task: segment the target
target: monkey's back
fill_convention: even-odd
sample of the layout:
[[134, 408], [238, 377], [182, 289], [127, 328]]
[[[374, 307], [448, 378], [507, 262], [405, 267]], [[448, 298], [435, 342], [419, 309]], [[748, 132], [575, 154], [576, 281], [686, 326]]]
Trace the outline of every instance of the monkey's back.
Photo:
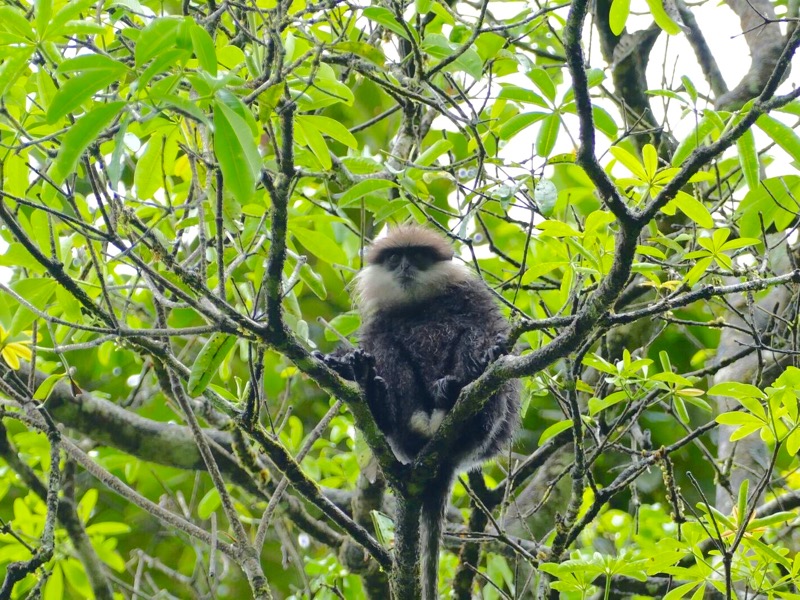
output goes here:
[[[410, 306], [377, 311], [364, 326], [360, 334], [360, 345], [375, 358], [377, 373], [387, 382], [388, 394], [386, 406], [372, 406], [372, 411], [401, 460], [411, 460], [428, 441], [429, 437], [411, 427], [412, 417], [420, 410], [431, 416], [436, 410], [449, 410], [455, 402], [458, 390], [475, 379], [485, 368], [488, 352], [507, 331], [508, 326], [489, 291], [480, 280], [475, 279], [448, 286], [440, 295]], [[500, 388], [476, 415], [460, 429], [462, 442], [456, 455], [450, 457], [454, 469], [464, 469], [484, 461], [497, 453], [513, 434], [519, 408], [519, 396], [516, 382], [509, 382]], [[446, 377], [452, 382], [456, 393], [442, 398], [441, 386]]]

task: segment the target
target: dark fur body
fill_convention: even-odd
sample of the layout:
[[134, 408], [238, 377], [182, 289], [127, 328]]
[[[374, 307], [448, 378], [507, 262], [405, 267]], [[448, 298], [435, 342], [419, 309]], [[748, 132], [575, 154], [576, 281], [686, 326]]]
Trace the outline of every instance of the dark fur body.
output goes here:
[[[360, 337], [360, 347], [374, 358], [376, 373], [386, 381], [386, 394], [367, 398], [372, 412], [399, 460], [410, 463], [430, 439], [446, 413], [453, 407], [462, 388], [480, 375], [494, 356], [497, 342], [504, 339], [509, 327], [481, 279], [471, 276], [444, 288], [437, 294], [422, 301], [375, 310], [363, 325]], [[455, 451], [439, 464], [439, 476], [430, 482], [423, 497], [420, 528], [422, 548], [422, 597], [426, 600], [437, 599], [438, 569], [438, 551], [445, 513], [453, 484], [458, 473], [476, 467], [496, 455], [509, 443], [517, 424], [519, 409], [519, 393], [517, 381], [504, 384], [488, 401], [479, 413], [460, 426], [460, 443]], [[419, 418], [420, 410], [429, 419], [429, 429], [420, 431], [413, 424], [426, 421]]]
[[[402, 463], [411, 464], [435, 433], [449, 410], [453, 407], [462, 388], [482, 374], [488, 364], [501, 354], [509, 328], [487, 286], [467, 268], [453, 261], [454, 252], [448, 241], [436, 232], [411, 224], [392, 229], [387, 236], [373, 244], [366, 256], [367, 266], [357, 275], [356, 288], [362, 324], [358, 351], [319, 357], [345, 377], [360, 382], [372, 413], [397, 457]], [[422, 497], [420, 528], [422, 548], [422, 589], [425, 600], [436, 599], [438, 564], [438, 547], [445, 510], [456, 474], [477, 467], [500, 452], [511, 440], [518, 420], [519, 406], [518, 382], [505, 382], [474, 416], [459, 425], [459, 442], [448, 456], [440, 458], [436, 478], [427, 482]]]
[[[363, 326], [360, 337], [360, 346], [375, 358], [376, 371], [387, 383], [386, 406], [370, 406], [378, 424], [390, 440], [398, 458], [406, 462], [415, 457], [431, 436], [412, 429], [411, 422], [415, 412], [422, 410], [430, 416], [437, 410], [447, 411], [452, 408], [461, 389], [480, 375], [491, 358], [490, 352], [509, 328], [483, 281], [471, 278], [445, 288], [442, 293], [421, 303], [377, 310]], [[490, 399], [479, 413], [461, 428], [463, 443], [456, 454], [450, 457], [452, 472], [461, 471], [480, 464], [495, 455], [511, 439], [520, 405], [515, 382], [508, 382]]]

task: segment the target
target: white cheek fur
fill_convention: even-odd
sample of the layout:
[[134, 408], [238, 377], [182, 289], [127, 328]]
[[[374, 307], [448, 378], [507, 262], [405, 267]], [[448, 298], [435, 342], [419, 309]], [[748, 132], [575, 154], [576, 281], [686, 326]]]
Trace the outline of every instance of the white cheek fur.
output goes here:
[[402, 286], [391, 273], [380, 265], [370, 265], [360, 271], [355, 279], [356, 302], [363, 316], [368, 316], [377, 310], [391, 308], [426, 300], [436, 295], [449, 285], [460, 283], [472, 277], [470, 271], [463, 265], [450, 262], [441, 262], [424, 271], [419, 272], [416, 281], [410, 286]]

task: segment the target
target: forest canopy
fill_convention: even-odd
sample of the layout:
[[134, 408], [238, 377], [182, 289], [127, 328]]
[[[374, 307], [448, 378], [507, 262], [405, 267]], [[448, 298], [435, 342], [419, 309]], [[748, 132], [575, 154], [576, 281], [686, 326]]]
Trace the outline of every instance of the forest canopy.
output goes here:
[[[514, 444], [497, 459], [459, 479], [448, 507], [440, 564], [439, 595], [457, 598], [800, 598], [800, 541], [798, 536], [800, 421], [800, 244], [800, 106], [796, 54], [800, 41], [797, 3], [780, 0], [728, 0], [720, 6], [676, 0], [470, 1], [230, 0], [4, 0], [0, 16], [0, 598], [418, 598], [419, 553], [403, 515], [417, 488], [459, 441], [459, 426], [511, 378], [522, 382], [522, 413]], [[340, 377], [313, 353], [358, 346], [359, 313], [353, 308], [351, 284], [371, 240], [408, 221], [444, 234], [461, 261], [485, 281], [512, 327], [506, 351], [465, 387], [434, 437], [409, 466], [398, 463], [357, 385]], [[752, 58], [731, 76], [724, 64], [734, 46]], [[720, 33], [721, 16], [739, 28]]]

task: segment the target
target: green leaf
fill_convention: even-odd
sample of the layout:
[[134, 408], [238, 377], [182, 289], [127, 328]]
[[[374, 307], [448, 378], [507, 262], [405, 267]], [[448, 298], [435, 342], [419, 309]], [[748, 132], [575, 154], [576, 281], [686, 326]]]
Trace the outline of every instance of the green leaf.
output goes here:
[[498, 95], [498, 99], [508, 99], [519, 102], [533, 104], [545, 108], [549, 107], [543, 98], [531, 90], [518, 86], [510, 84], [502, 84], [502, 89]]
[[65, 373], [60, 374], [54, 374], [47, 377], [38, 387], [33, 395], [33, 399], [42, 402], [46, 401], [57, 383], [66, 377]]
[[47, 580], [44, 591], [43, 600], [60, 600], [64, 598], [64, 574], [62, 570], [60, 562], [55, 564]]
[[69, 175], [74, 172], [79, 160], [86, 149], [97, 137], [114, 119], [125, 106], [126, 102], [115, 102], [97, 107], [82, 117], [69, 129], [62, 139], [62, 143], [58, 153], [49, 171], [50, 175], [58, 185]]
[[568, 429], [572, 426], [572, 420], [562, 420], [546, 428], [542, 433], [538, 441], [538, 445], [540, 446], [547, 441], [562, 432]]
[[[121, 75], [127, 70], [123, 64], [116, 61], [92, 61], [96, 66], [92, 69], [81, 73], [66, 81], [56, 93], [49, 107], [46, 118], [48, 123], [53, 124], [63, 117], [77, 109], [98, 91], [107, 87], [120, 79]], [[101, 62], [105, 62], [105, 68], [100, 67]]]
[[752, 536], [748, 536], [745, 543], [750, 546], [755, 548], [761, 553], [767, 557], [769, 563], [774, 564], [779, 564], [787, 570], [791, 569], [791, 564], [789, 560], [769, 545]]
[[477, 51], [472, 48], [468, 48], [445, 70], [449, 71], [462, 71], [466, 73], [476, 80], [480, 79], [483, 74], [483, 67], [484, 63]]
[[162, 17], [154, 20], [146, 27], [142, 30], [138, 38], [135, 49], [135, 63], [138, 68], [153, 58], [175, 47], [177, 43], [178, 29], [183, 21], [169, 17]]
[[796, 456], [800, 450], [800, 429], [794, 429], [786, 438], [786, 447], [787, 451], [790, 456]]
[[618, 146], [614, 146], [610, 148], [611, 154], [621, 163], [637, 178], [643, 182], [648, 182], [650, 180], [641, 162], [632, 154], [623, 148]]
[[86, 532], [90, 535], [97, 535], [114, 536], [128, 533], [132, 531], [132, 527], [128, 523], [120, 522], [106, 521], [104, 522], [94, 523], [86, 527]]
[[36, 0], [36, 28], [40, 39], [44, 39], [46, 33], [52, 16], [53, 2], [52, 0]]
[[119, 74], [128, 70], [124, 64], [107, 56], [99, 54], [87, 54], [64, 60], [55, 71], [59, 74], [76, 73], [84, 73], [92, 71], [96, 71]]
[[321, 260], [327, 263], [348, 264], [347, 256], [340, 245], [326, 235], [318, 231], [313, 231], [303, 227], [291, 226], [290, 231], [308, 251]]
[[0, 99], [4, 96], [18, 80], [21, 76], [23, 71], [29, 68], [29, 60], [33, 52], [33, 47], [24, 47], [14, 50], [8, 50], [4, 61], [0, 68]]
[[210, 127], [211, 123], [206, 113], [201, 109], [197, 105], [193, 100], [185, 98], [176, 94], [165, 94], [151, 93], [152, 99], [166, 104], [174, 108], [178, 112]]
[[144, 71], [139, 78], [137, 84], [137, 88], [151, 93], [153, 89], [147, 88], [147, 84], [157, 75], [172, 68], [177, 64], [182, 64], [190, 57], [190, 53], [182, 49], [173, 48], [157, 56]]
[[619, 36], [622, 32], [625, 26], [630, 10], [630, 0], [613, 0], [610, 8], [609, 19], [609, 25], [611, 30], [614, 35]]
[[715, 123], [705, 115], [690, 134], [683, 138], [676, 149], [672, 159], [672, 166], [680, 166], [706, 137], [717, 130]]
[[749, 190], [737, 209], [738, 222], [741, 236], [754, 238], [760, 236], [762, 218], [765, 228], [773, 225], [779, 232], [784, 230], [795, 220], [797, 213], [797, 208], [795, 203], [800, 195], [800, 177], [792, 175], [763, 179], [759, 188]]
[[424, 15], [428, 13], [431, 9], [432, 4], [434, 0], [415, 0], [415, 9], [418, 15]]
[[651, 144], [645, 144], [642, 150], [643, 164], [647, 177], [647, 181], [652, 181], [655, 179], [658, 168], [658, 156], [655, 147]]
[[592, 110], [593, 118], [596, 128], [609, 138], [614, 139], [618, 136], [618, 127], [612, 116], [602, 107], [593, 105]]
[[221, 505], [221, 498], [217, 489], [212, 487], [203, 497], [198, 504], [197, 511], [200, 518], [204, 520], [210, 518], [211, 514], [215, 512]]
[[56, 14], [51, 23], [49, 29], [52, 32], [59, 32], [68, 22], [72, 21], [77, 17], [85, 10], [97, 4], [96, 0], [74, 0], [64, 5]]
[[781, 511], [762, 518], [752, 519], [747, 526], [747, 531], [752, 531], [759, 528], [766, 527], [770, 527], [783, 522], [794, 520], [798, 516], [795, 512], [787, 511]]
[[446, 139], [439, 139], [415, 159], [414, 164], [418, 166], [426, 167], [431, 165], [438, 157], [447, 152], [453, 148], [453, 143]]
[[556, 220], [546, 220], [536, 225], [536, 228], [541, 230], [541, 236], [562, 237], [582, 237], [583, 234], [566, 223]]
[[619, 403], [629, 399], [627, 392], [620, 390], [621, 391], [614, 392], [602, 398], [593, 397], [588, 401], [589, 414], [593, 416], [599, 412]]
[[295, 132], [298, 143], [309, 148], [314, 155], [325, 170], [331, 169], [332, 165], [332, 161], [329, 150], [323, 136], [317, 128], [309, 121], [304, 120], [298, 115], [295, 125]]
[[386, 58], [385, 55], [381, 49], [365, 42], [351, 41], [345, 41], [334, 45], [332, 48], [337, 51], [345, 53], [352, 53], [367, 59], [379, 66], [384, 67]]
[[704, 204], [690, 195], [684, 192], [678, 192], [675, 198], [669, 203], [675, 206], [689, 218], [703, 228], [713, 228], [714, 224], [713, 217]]
[[342, 123], [332, 118], [318, 115], [298, 115], [297, 121], [315, 128], [324, 134], [350, 148], [354, 149], [358, 149], [358, 143], [355, 137]]
[[0, 7], [0, 26], [4, 30], [17, 36], [25, 40], [32, 41], [36, 39], [34, 31], [24, 13], [20, 10], [7, 5]]
[[499, 128], [498, 133], [499, 138], [504, 141], [511, 139], [520, 132], [533, 124], [548, 117], [552, 113], [542, 112], [528, 112], [513, 116]]
[[248, 106], [244, 104], [240, 98], [227, 89], [223, 88], [216, 91], [216, 99], [244, 120], [251, 132], [252, 137], [256, 138], [260, 135], [261, 129]]
[[139, 159], [136, 166], [134, 176], [134, 181], [136, 192], [136, 196], [141, 199], [150, 199], [161, 186], [162, 180], [163, 135], [159, 133], [154, 133], [147, 143], [147, 147], [144, 153]]
[[125, 145], [124, 140], [128, 125], [128, 120], [126, 115], [121, 121], [117, 132], [114, 137], [114, 146], [112, 151], [111, 158], [107, 168], [108, 177], [113, 187], [117, 186], [122, 175], [123, 162], [123, 158], [125, 150]]
[[762, 115], [756, 120], [756, 125], [763, 131], [796, 161], [800, 162], [800, 138], [791, 127], [776, 119], [768, 115]]
[[659, 27], [670, 35], [676, 35], [682, 32], [678, 24], [668, 15], [663, 6], [663, 0], [646, 0], [654, 20]]
[[340, 196], [337, 203], [339, 207], [345, 207], [350, 205], [365, 195], [384, 189], [391, 188], [398, 188], [399, 186], [393, 181], [385, 179], [367, 179], [356, 184]]
[[557, 140], [560, 127], [560, 117], [558, 113], [552, 113], [544, 119], [536, 141], [536, 152], [539, 157], [547, 157], [552, 151]]
[[[363, 16], [374, 22], [395, 33], [405, 39], [410, 41], [409, 35], [405, 28], [396, 20], [395, 16], [389, 9], [375, 6], [365, 8], [362, 12]], [[414, 36], [415, 32], [413, 27], [408, 27]]]
[[534, 68], [527, 72], [526, 74], [529, 78], [543, 94], [546, 98], [552, 102], [555, 102], [556, 90], [555, 85], [546, 71], [540, 68]]
[[744, 478], [741, 483], [738, 491], [737, 502], [738, 517], [740, 521], [745, 517], [747, 510], [748, 499], [749, 483], [749, 479]]
[[338, 315], [329, 322], [330, 328], [325, 328], [325, 339], [331, 341], [337, 341], [339, 338], [334, 331], [343, 336], [348, 336], [356, 332], [361, 323], [361, 320], [358, 314], [353, 312]]
[[308, 264], [303, 264], [300, 269], [299, 274], [301, 280], [316, 296], [322, 300], [326, 300], [327, 297], [327, 293], [322, 276], [315, 272]]
[[[388, 548], [392, 545], [395, 537], [395, 525], [393, 520], [386, 515], [376, 510], [372, 510], [370, 513], [376, 534], [382, 545]], [[433, 7], [437, 6], [435, 3]]]
[[752, 129], [748, 129], [744, 133], [737, 141], [737, 152], [739, 161], [746, 184], [750, 190], [758, 189], [760, 181], [760, 169], [759, 160]]
[[212, 76], [216, 77], [217, 73], [217, 61], [214, 43], [211, 37], [205, 29], [199, 25], [193, 24], [190, 29], [190, 34], [194, 53], [201, 67]]
[[698, 261], [689, 271], [684, 278], [686, 284], [691, 287], [701, 279], [705, 275], [713, 260], [711, 257], [707, 257]]
[[214, 104], [214, 150], [222, 172], [224, 185], [241, 205], [248, 204], [252, 199], [261, 167], [261, 158], [251, 131], [244, 120], [226, 105], [217, 100]]
[[236, 343], [236, 336], [216, 333], [211, 336], [203, 347], [192, 365], [187, 386], [188, 393], [192, 396], [199, 396], [206, 388], [222, 363]]
[[713, 386], [708, 392], [708, 395], [725, 396], [739, 399], [744, 398], [753, 398], [766, 399], [767, 397], [764, 392], [754, 385], [737, 382], [724, 382]]

